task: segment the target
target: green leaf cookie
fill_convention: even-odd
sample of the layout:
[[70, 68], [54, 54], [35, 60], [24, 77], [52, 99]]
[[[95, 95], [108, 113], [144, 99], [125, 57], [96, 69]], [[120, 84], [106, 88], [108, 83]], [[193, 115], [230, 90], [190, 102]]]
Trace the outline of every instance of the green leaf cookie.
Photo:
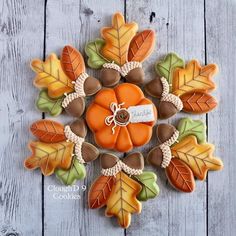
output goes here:
[[98, 69], [102, 67], [104, 63], [109, 62], [109, 61], [100, 54], [100, 51], [105, 44], [105, 41], [102, 39], [95, 39], [95, 40], [86, 44], [85, 48], [85, 52], [88, 57], [88, 62], [87, 62], [89, 66], [90, 67], [94, 69]]
[[56, 176], [60, 181], [66, 185], [71, 185], [75, 183], [78, 180], [84, 179], [86, 175], [86, 170], [84, 165], [80, 163], [79, 162], [76, 157], [77, 156], [74, 156], [71, 166], [68, 170], [58, 169], [55, 172]]
[[156, 71], [159, 76], [162, 76], [166, 78], [169, 84], [172, 84], [172, 80], [173, 74], [174, 69], [178, 67], [183, 68], [184, 66], [184, 60], [180, 58], [177, 54], [173, 53], [170, 53], [166, 55], [166, 56], [163, 60], [156, 63], [155, 68]]
[[139, 182], [142, 186], [142, 190], [140, 192], [137, 197], [139, 201], [146, 201], [149, 199], [155, 198], [159, 193], [159, 188], [156, 182], [157, 178], [157, 176], [152, 172], [144, 172], [140, 175], [134, 176], [132, 177]]
[[182, 118], [179, 123], [177, 128], [179, 132], [179, 137], [178, 139], [179, 141], [185, 137], [189, 135], [193, 135], [197, 137], [198, 143], [204, 143], [206, 140], [206, 125], [200, 120], [193, 120], [190, 118]]
[[58, 99], [53, 99], [48, 96], [47, 90], [41, 90], [39, 94], [38, 98], [36, 102], [36, 105], [39, 110], [44, 112], [48, 112], [51, 116], [57, 116], [62, 113], [63, 108], [61, 104], [62, 104], [64, 97], [56, 98]]

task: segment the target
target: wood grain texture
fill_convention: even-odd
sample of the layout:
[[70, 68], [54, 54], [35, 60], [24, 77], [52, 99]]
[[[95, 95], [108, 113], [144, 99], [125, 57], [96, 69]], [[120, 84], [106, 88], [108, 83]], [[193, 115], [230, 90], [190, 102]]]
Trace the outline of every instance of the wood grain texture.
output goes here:
[[42, 229], [42, 193], [41, 188], [42, 178], [39, 172], [26, 171], [23, 166], [23, 162], [29, 153], [27, 149], [27, 144], [30, 138], [34, 137], [28, 132], [29, 124], [36, 120], [41, 118], [41, 114], [36, 111], [34, 103], [37, 92], [33, 87], [32, 80], [35, 74], [30, 70], [29, 63], [32, 58], [38, 57], [42, 57], [43, 37], [43, 19], [44, 1], [40, 0], [33, 1], [29, 0], [13, 0], [11, 1], [0, 1], [0, 8], [0, 84], [0, 138], [1, 142], [0, 147], [0, 235], [41, 235]]
[[[154, 65], [157, 60], [163, 58], [163, 56], [170, 52], [176, 52], [179, 56], [187, 61], [193, 58], [197, 58], [204, 64], [204, 0], [184, 1], [170, 1], [172, 0], [164, 1], [160, 0], [150, 1], [139, 1], [139, 3], [133, 0], [127, 0], [126, 12], [128, 21], [136, 20], [139, 25], [139, 29], [150, 27], [156, 31], [157, 39], [154, 51], [148, 60], [143, 63], [144, 68], [146, 75], [146, 81], [155, 78], [156, 74], [154, 70]], [[158, 179], [158, 184], [160, 188], [160, 194], [158, 198], [144, 205], [141, 216], [134, 217], [130, 228], [127, 229], [127, 235], [192, 235], [205, 235], [207, 230], [206, 221], [206, 182], [196, 182], [196, 192], [189, 194], [185, 194], [174, 191], [172, 187], [167, 184], [166, 177], [163, 170], [160, 169], [156, 171]], [[180, 113], [172, 119], [168, 120], [158, 120], [158, 123], [165, 123], [169, 122], [173, 124], [177, 124], [180, 117], [189, 116], [183, 113]], [[157, 143], [154, 137], [150, 145], [149, 150]], [[205, 116], [194, 116], [195, 119], [205, 119]], [[147, 150], [148, 146], [142, 149]], [[190, 207], [193, 211], [189, 211]]]
[[[123, 12], [124, 6], [122, 1], [109, 1], [101, 0], [97, 1], [93, 0], [86, 1], [70, 0], [72, 1], [64, 0], [60, 1], [54, 0], [48, 0], [46, 8], [47, 17], [46, 20], [46, 54], [56, 52], [59, 56], [64, 45], [71, 45], [77, 48], [80, 52], [84, 54], [84, 48], [86, 43], [100, 36], [100, 28], [111, 24], [111, 17], [115, 10]], [[45, 236], [53, 235], [61, 236], [68, 235], [73, 236], [78, 235], [112, 235], [116, 236], [124, 234], [124, 230], [118, 227], [116, 220], [105, 217], [105, 209], [93, 210], [88, 208], [88, 200], [87, 202], [88, 189], [94, 180], [99, 176], [100, 169], [99, 160], [94, 163], [91, 163], [86, 166], [87, 176], [84, 181], [79, 181], [75, 184], [78, 186], [86, 185], [87, 189], [84, 193], [82, 190], [68, 193], [73, 194], [77, 194], [81, 195], [81, 200], [55, 200], [52, 195], [56, 192], [48, 191], [49, 185], [62, 186], [55, 178], [45, 178], [44, 191], [44, 210], [45, 214], [44, 223]], [[73, 118], [67, 115], [59, 117], [63, 123], [70, 122]], [[99, 78], [99, 71], [95, 75], [95, 70], [87, 70], [87, 74]], [[89, 142], [93, 142], [92, 135], [89, 133], [86, 139]]]
[[207, 63], [213, 62], [219, 64], [220, 72], [215, 79], [219, 89], [212, 94], [219, 99], [219, 105], [217, 109], [208, 115], [208, 141], [213, 143], [216, 147], [216, 155], [222, 158], [224, 165], [224, 169], [219, 172], [209, 173], [208, 178], [208, 235], [214, 236], [227, 235], [233, 235], [236, 231], [236, 203], [235, 199], [236, 185], [236, 174], [235, 170], [236, 164], [235, 154], [236, 140], [236, 128], [235, 124], [236, 116], [236, 103], [235, 105], [236, 96], [235, 92], [236, 84], [234, 79], [236, 75], [236, 70], [235, 66], [236, 56], [233, 52], [236, 42], [236, 35], [234, 31], [236, 24], [236, 0], [218, 1], [206, 1], [206, 49]]

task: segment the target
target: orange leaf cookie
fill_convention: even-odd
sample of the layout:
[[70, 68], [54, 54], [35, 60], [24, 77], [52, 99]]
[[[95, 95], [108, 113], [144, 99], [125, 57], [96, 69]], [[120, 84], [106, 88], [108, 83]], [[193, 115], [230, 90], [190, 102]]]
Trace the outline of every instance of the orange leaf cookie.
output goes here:
[[167, 176], [169, 181], [173, 187], [181, 191], [186, 192], [190, 192], [194, 191], [195, 187], [195, 183], [194, 176], [192, 171], [186, 163], [181, 160], [176, 158], [172, 158], [169, 164], [165, 170]]
[[61, 59], [61, 64], [64, 71], [71, 80], [76, 80], [79, 76], [81, 73], [85, 72], [85, 67], [84, 60], [81, 54], [78, 50], [73, 47], [68, 45], [64, 47], [62, 52]]
[[27, 169], [33, 169], [40, 168], [43, 175], [47, 176], [53, 174], [56, 168], [67, 169], [69, 168], [71, 163], [74, 145], [72, 142], [68, 142], [64, 141], [65, 142], [61, 142], [49, 144], [41, 142], [30, 142], [29, 147], [32, 152], [32, 155], [26, 159], [24, 164]]
[[208, 112], [215, 108], [217, 106], [217, 102], [214, 97], [213, 97], [209, 94], [205, 92], [199, 91], [195, 91], [197, 92], [187, 92], [180, 96], [180, 98], [183, 104], [183, 110], [186, 112], [197, 114], [200, 114]]
[[[150, 100], [145, 98], [140, 88], [130, 83], [123, 83], [112, 89], [103, 89], [96, 95], [94, 101], [88, 108], [86, 114], [86, 120], [89, 127], [94, 134], [95, 140], [98, 145], [104, 148], [110, 149], [114, 149], [121, 152], [125, 152], [130, 150], [134, 147], [146, 144], [151, 138], [152, 132], [152, 128], [157, 118], [157, 112], [155, 107]], [[141, 110], [147, 106], [150, 113], [150, 108], [154, 118], [150, 121], [143, 121], [133, 123], [129, 120], [136, 115], [144, 113], [145, 119], [147, 110]], [[131, 115], [130, 110], [132, 108], [137, 109], [141, 107], [141, 109]]]
[[201, 66], [197, 60], [193, 60], [188, 63], [184, 69], [180, 68], [175, 69], [172, 82], [172, 91], [174, 94], [179, 96], [187, 92], [199, 90], [208, 91], [215, 89], [215, 85], [213, 81], [212, 82], [212, 77], [217, 73], [218, 69], [217, 65], [215, 64], [211, 64], [201, 67]]
[[132, 40], [129, 47], [128, 56], [128, 61], [136, 61], [141, 62], [145, 60], [152, 52], [155, 44], [155, 32], [152, 30], [144, 30], [136, 35]]
[[140, 213], [141, 211], [142, 206], [140, 202], [138, 201], [136, 197], [141, 190], [142, 190], [142, 186], [137, 182], [128, 176], [123, 172], [122, 171], [117, 174], [116, 173], [115, 184], [109, 198], [106, 204], [107, 205], [106, 212], [106, 216], [110, 216], [108, 217], [114, 216], [118, 218], [119, 223], [121, 227], [126, 228], [130, 225], [131, 221], [131, 214], [134, 213]]
[[209, 170], [219, 170], [223, 168], [223, 164], [221, 160], [217, 158], [213, 157], [214, 145], [210, 144], [199, 144], [197, 143], [197, 139], [194, 135], [190, 135], [181, 140], [180, 142], [171, 147], [171, 151], [173, 156], [180, 159], [186, 163], [191, 169], [193, 173], [198, 179], [203, 180], [206, 178], [208, 169]]
[[33, 135], [37, 137], [40, 141], [48, 143], [54, 143], [62, 141], [65, 141], [66, 139], [64, 132], [64, 126], [58, 122], [57, 122], [50, 120], [40, 120], [35, 122], [31, 125], [30, 129]]
[[48, 95], [52, 98], [56, 98], [61, 96], [65, 93], [69, 93], [74, 91], [74, 85], [72, 84], [72, 80], [65, 74], [61, 66], [60, 60], [57, 58], [56, 54], [52, 53], [47, 58], [45, 62], [42, 61], [38, 59], [33, 60], [31, 63], [31, 68], [37, 73], [35, 78], [34, 80], [34, 84], [36, 87], [43, 88], [47, 88], [48, 90]]
[[134, 22], [129, 23], [125, 23], [124, 17], [121, 13], [117, 13], [113, 15], [112, 22], [112, 27], [106, 27], [101, 30], [101, 34], [102, 36], [105, 40], [105, 46], [101, 49], [101, 53], [105, 58], [115, 62], [116, 63], [121, 66], [126, 63], [127, 59], [129, 45], [132, 39], [135, 35], [138, 29], [138, 25]]
[[115, 181], [115, 177], [113, 176], [105, 176], [101, 175], [103, 176], [98, 177], [93, 183], [89, 191], [88, 197], [89, 207], [92, 209], [100, 208], [104, 206], [106, 203], [110, 195]]

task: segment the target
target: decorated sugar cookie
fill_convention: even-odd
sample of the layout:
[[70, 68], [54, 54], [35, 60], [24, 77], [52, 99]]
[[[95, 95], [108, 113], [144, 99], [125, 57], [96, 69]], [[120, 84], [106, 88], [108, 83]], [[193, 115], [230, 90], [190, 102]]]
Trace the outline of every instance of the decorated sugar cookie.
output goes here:
[[210, 64], [202, 67], [197, 60], [192, 60], [184, 66], [184, 62], [178, 55], [171, 53], [166, 56], [164, 60], [157, 63], [155, 68], [160, 78], [158, 77], [146, 84], [145, 89], [148, 94], [154, 97], [160, 98], [159, 111], [159, 117], [163, 119], [169, 118], [178, 112], [182, 110], [189, 113], [200, 114], [209, 112], [217, 106], [217, 102], [215, 98], [208, 93], [216, 87], [212, 79], [218, 70], [217, 64]]
[[31, 170], [33, 169], [40, 168], [43, 175], [48, 176], [54, 173], [60, 181], [66, 185], [71, 185], [77, 180], [85, 178], [86, 172], [84, 165], [86, 163], [94, 160], [98, 157], [99, 153], [98, 149], [84, 140], [87, 130], [84, 120], [80, 119], [68, 125], [64, 126], [57, 122], [50, 120], [40, 120], [33, 123], [30, 128], [33, 135], [38, 138], [38, 141], [32, 141], [29, 143], [29, 147], [32, 152], [32, 155], [26, 159], [24, 164], [26, 168]]
[[156, 108], [149, 99], [145, 98], [143, 93], [140, 88], [135, 85], [128, 83], [124, 83], [115, 87], [114, 89], [108, 88], [103, 89], [97, 93], [94, 100], [87, 110], [86, 115], [86, 120], [90, 129], [94, 134], [95, 141], [101, 148], [112, 149], [122, 152], [126, 152], [135, 147], [142, 146], [150, 141], [152, 134], [152, 127], [154, 126], [157, 116]]
[[89, 76], [85, 71], [85, 66], [83, 58], [79, 51], [71, 46], [64, 46], [62, 53], [60, 61], [55, 53], [51, 53], [44, 62], [38, 59], [33, 60], [31, 63], [31, 68], [36, 72], [36, 76], [34, 80], [34, 85], [42, 90], [40, 91], [39, 96], [36, 102], [38, 109], [44, 112], [48, 112], [50, 115], [55, 116], [59, 115], [62, 111], [64, 109], [71, 115], [75, 117], [79, 117], [83, 114], [85, 107], [84, 97], [93, 95], [101, 89], [100, 82], [96, 79]]
[[156, 175], [151, 172], [143, 172], [144, 164], [144, 160], [142, 154], [137, 152], [130, 154], [123, 159], [120, 159], [112, 154], [103, 154], [101, 157], [102, 175], [95, 180], [89, 191], [88, 197], [89, 207], [93, 209], [100, 208], [106, 206], [106, 216], [110, 217], [115, 216], [118, 220], [120, 226], [124, 228], [128, 228], [131, 222], [131, 214], [136, 213], [141, 213], [142, 205], [140, 201], [145, 201], [156, 197], [159, 193], [159, 189], [156, 183]]
[[124, 17], [121, 13], [115, 13], [112, 19], [112, 23], [111, 27], [105, 27], [101, 29], [101, 35], [102, 39], [97, 39], [87, 44], [85, 48], [85, 51], [88, 57], [88, 65], [92, 68], [98, 69], [102, 67], [100, 79], [104, 87], [114, 87], [120, 80], [122, 75], [129, 83], [140, 84], [144, 82], [144, 74], [141, 63], [152, 53], [155, 43], [155, 35], [154, 31], [148, 29], [137, 33], [138, 29], [138, 25], [134, 22], [128, 23], [125, 22]]
[[160, 167], [164, 168], [168, 179], [172, 186], [180, 191], [187, 192], [192, 192], [195, 188], [195, 182], [194, 177], [200, 180], [205, 180], [207, 175], [208, 170], [219, 170], [223, 168], [223, 164], [221, 160], [213, 156], [214, 149], [214, 145], [206, 143], [206, 128], [203, 122], [198, 120], [192, 120], [189, 118], [184, 118], [180, 120], [177, 130], [174, 126], [166, 124], [160, 124], [157, 128], [157, 134], [159, 145], [153, 148], [149, 153], [147, 158], [149, 163], [156, 167]]

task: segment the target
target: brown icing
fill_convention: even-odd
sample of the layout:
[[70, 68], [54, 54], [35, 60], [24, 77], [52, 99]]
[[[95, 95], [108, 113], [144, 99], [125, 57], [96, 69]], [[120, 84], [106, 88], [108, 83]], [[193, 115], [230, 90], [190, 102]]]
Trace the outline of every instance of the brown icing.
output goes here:
[[157, 146], [153, 148], [148, 154], [147, 159], [148, 163], [149, 163], [154, 166], [156, 167], [160, 167], [163, 160], [163, 155], [162, 150], [158, 147], [160, 146]]
[[75, 121], [70, 124], [71, 131], [78, 136], [83, 138], [85, 137], [87, 133], [87, 129], [84, 119], [79, 119]]
[[149, 95], [154, 97], [161, 98], [161, 97], [163, 90], [163, 86], [161, 81], [159, 77], [158, 77], [154, 79], [149, 82], [145, 85], [145, 90]]
[[85, 162], [90, 162], [96, 159], [99, 155], [99, 150], [93, 145], [89, 143], [85, 142], [83, 142], [82, 145], [82, 150], [81, 148], [82, 156]]
[[119, 82], [120, 78], [120, 73], [116, 70], [109, 68], [103, 68], [101, 71], [100, 78], [101, 82], [103, 85], [103, 86], [107, 87], [111, 87], [115, 85]]
[[119, 159], [118, 157], [112, 154], [108, 153], [103, 153], [105, 154], [102, 154], [100, 159], [101, 165], [102, 168], [105, 169], [110, 168], [116, 165], [116, 164]]
[[132, 153], [126, 156], [123, 160], [123, 162], [131, 168], [136, 169], [143, 169], [144, 167], [144, 160], [143, 155], [139, 152], [134, 152], [136, 153]]
[[84, 91], [87, 96], [89, 96], [93, 95], [98, 92], [101, 88], [102, 87], [100, 82], [96, 79], [94, 77], [90, 77], [91, 76], [87, 77], [87, 78], [84, 83]]
[[121, 124], [125, 124], [129, 121], [130, 115], [128, 111], [124, 109], [120, 110], [116, 113], [115, 120]]
[[70, 102], [68, 105], [65, 109], [68, 114], [74, 117], [78, 117], [79, 118], [83, 113], [85, 109], [85, 103], [84, 98], [80, 97], [78, 98], [77, 98]]
[[142, 84], [144, 81], [144, 72], [142, 68], [136, 67], [138, 68], [135, 68], [129, 71], [129, 72], [125, 77], [128, 82], [135, 84]]
[[162, 101], [161, 101], [159, 105], [159, 117], [162, 119], [167, 119], [169, 118], [178, 112], [178, 111], [174, 104], [170, 102]]
[[173, 126], [168, 124], [160, 124], [157, 126], [156, 133], [157, 137], [160, 144], [163, 143], [171, 138], [176, 130], [177, 129]]

